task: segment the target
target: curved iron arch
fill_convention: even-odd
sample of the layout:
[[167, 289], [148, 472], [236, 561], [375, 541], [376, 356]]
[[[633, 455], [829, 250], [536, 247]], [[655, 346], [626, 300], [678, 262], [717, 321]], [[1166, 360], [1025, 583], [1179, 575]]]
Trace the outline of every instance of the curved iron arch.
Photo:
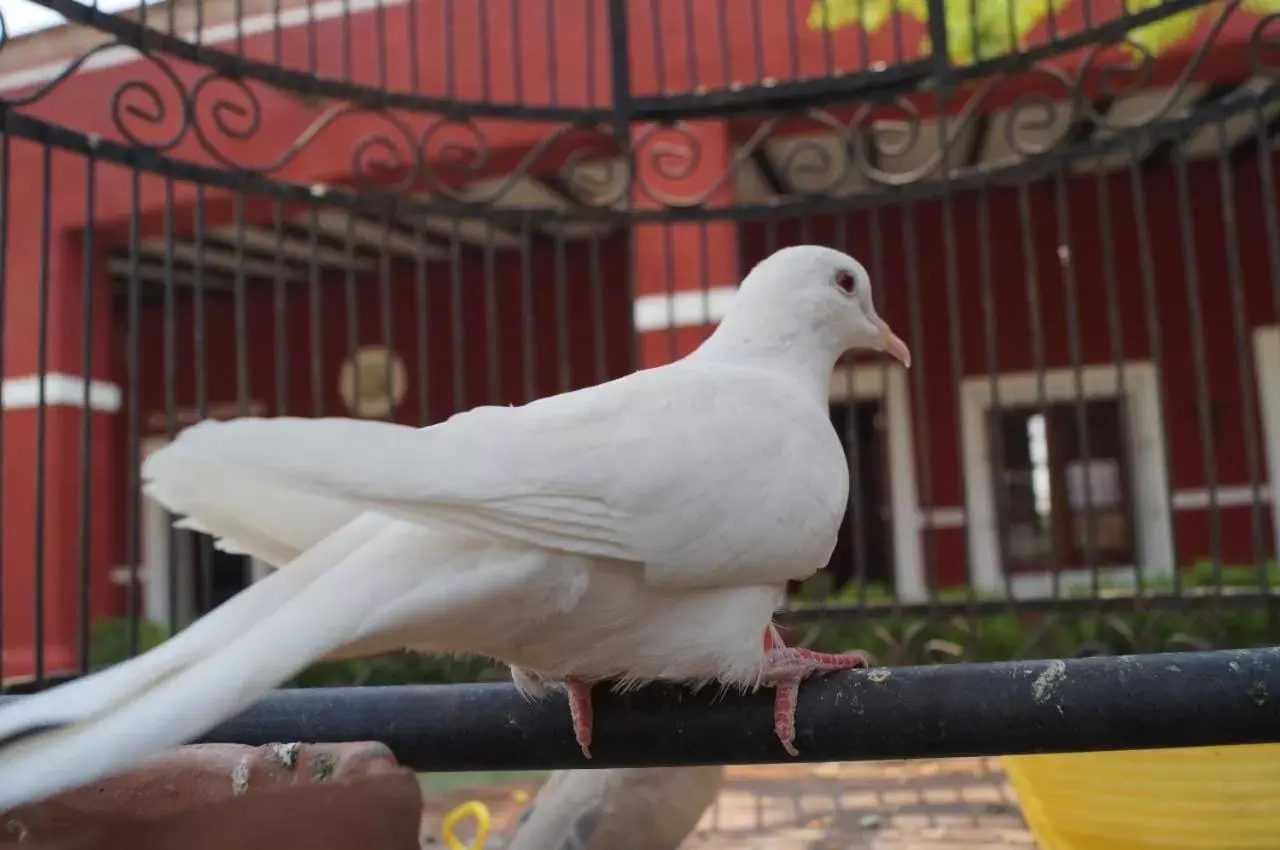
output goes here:
[[[937, 71], [935, 59], [908, 62], [886, 71], [654, 98], [632, 96], [623, 86], [620, 110], [447, 100], [323, 78], [190, 42], [72, 0], [33, 1], [113, 37], [71, 60], [61, 74], [22, 96], [6, 100], [11, 133], [65, 139], [73, 150], [92, 144], [98, 155], [213, 185], [254, 186], [253, 193], [354, 207], [394, 208], [502, 220], [531, 210], [498, 206], [524, 175], [555, 174], [571, 202], [567, 209], [533, 208], [539, 215], [629, 221], [758, 217], [857, 209], [1042, 173], [1068, 161], [1123, 147], [1125, 134], [1160, 140], [1174, 137], [1215, 118], [1217, 107], [1233, 113], [1271, 102], [1271, 91], [1234, 95], [1230, 102], [1208, 104], [1190, 119], [1166, 120], [1241, 1], [1229, 0], [1163, 100], [1136, 119], [1118, 125], [1093, 104], [1093, 98], [1114, 99], [1144, 89], [1157, 61], [1128, 38], [1138, 28], [1204, 4], [1205, 0], [1175, 0], [1059, 38], [1035, 49]], [[112, 122], [125, 142], [117, 152], [107, 140], [46, 124], [17, 111], [41, 101], [95, 56], [119, 48], [131, 49], [157, 70], [169, 93], [141, 75], [121, 82], [111, 100]], [[841, 157], [802, 141], [783, 161], [782, 172], [817, 177], [817, 186], [790, 189], [767, 204], [710, 205], [713, 191], [736, 177], [796, 117], [834, 136]], [[699, 139], [682, 126], [681, 119], [732, 116], [765, 115], [711, 188], [690, 196], [671, 195], [647, 175], [678, 178], [692, 172], [702, 155]], [[353, 115], [374, 117], [385, 129], [364, 134], [348, 151], [352, 188], [293, 185], [277, 175], [333, 125]], [[263, 130], [263, 93], [336, 98], [269, 162], [247, 163], [227, 154], [216, 137], [243, 142]], [[1017, 89], [1008, 107], [1007, 142], [1014, 155], [1006, 162], [943, 167], [946, 151], [1010, 89]], [[877, 160], [918, 148], [926, 116], [913, 98], [933, 85], [948, 99], [965, 80], [972, 83], [957, 114], [943, 119], [940, 142], [923, 165], [903, 174], [884, 171]], [[482, 195], [473, 186], [493, 157], [493, 141], [479, 123], [487, 118], [557, 121]], [[1277, 73], [1267, 57], [1274, 14], [1256, 24], [1249, 58], [1252, 72], [1273, 81]], [[1063, 119], [1069, 128], [1085, 121], [1114, 135], [1081, 143], [1065, 135], [1036, 143], [1026, 139]], [[1107, 63], [1103, 49], [1128, 41], [1139, 52], [1137, 64]], [[854, 172], [874, 191], [840, 197], [832, 191]], [[173, 150], [191, 139], [210, 163], [184, 162]], [[1084, 47], [1087, 53], [1072, 71], [1051, 60]], [[185, 80], [170, 62], [177, 59], [204, 69], [194, 80]], [[585, 161], [607, 170], [605, 179], [583, 172]], [[0, 48], [10, 41], [0, 16]], [[611, 9], [625, 8], [625, 0], [612, 0]], [[666, 119], [638, 130], [637, 123]], [[146, 133], [164, 127], [157, 140]], [[1023, 88], [1033, 78], [1040, 88]]]

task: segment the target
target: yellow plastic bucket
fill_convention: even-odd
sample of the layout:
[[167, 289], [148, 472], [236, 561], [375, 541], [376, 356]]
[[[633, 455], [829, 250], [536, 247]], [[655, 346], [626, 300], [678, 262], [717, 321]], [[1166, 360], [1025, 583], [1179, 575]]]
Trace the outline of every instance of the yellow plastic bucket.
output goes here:
[[1244, 850], [1280, 848], [1280, 744], [1004, 757], [1002, 761], [1032, 832], [1042, 850]]

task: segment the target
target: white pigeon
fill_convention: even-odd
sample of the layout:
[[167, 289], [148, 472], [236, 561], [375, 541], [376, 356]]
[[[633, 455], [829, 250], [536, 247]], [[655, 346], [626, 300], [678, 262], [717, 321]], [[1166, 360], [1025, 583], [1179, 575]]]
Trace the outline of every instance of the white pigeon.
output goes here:
[[722, 324], [697, 350], [677, 362], [518, 407], [479, 407], [423, 429], [375, 421], [283, 418], [201, 422], [185, 430], [143, 465], [147, 493], [225, 546], [281, 567], [148, 653], [0, 709], [0, 811], [128, 768], [154, 753], [196, 738], [315, 661], [401, 650], [480, 653], [511, 665], [517, 688], [536, 696], [550, 684], [567, 686], [576, 738], [589, 758], [592, 682], [611, 680], [623, 687], [654, 680], [776, 689], [775, 729], [782, 746], [794, 755], [794, 713], [799, 683], [807, 675], [863, 665], [860, 654], [827, 655], [782, 645], [771, 622], [786, 582], [805, 578], [827, 564], [845, 511], [849, 483], [846, 456], [827, 413], [830, 372], [843, 351], [860, 348], [886, 351], [909, 366], [908, 348], [875, 313], [864, 267], [844, 253], [814, 245], [779, 250], [751, 270]]
[[604, 770], [560, 770], [550, 776], [521, 816], [514, 837], [504, 850], [677, 850], [719, 793], [724, 777], [724, 766], [662, 768], [623, 768]]

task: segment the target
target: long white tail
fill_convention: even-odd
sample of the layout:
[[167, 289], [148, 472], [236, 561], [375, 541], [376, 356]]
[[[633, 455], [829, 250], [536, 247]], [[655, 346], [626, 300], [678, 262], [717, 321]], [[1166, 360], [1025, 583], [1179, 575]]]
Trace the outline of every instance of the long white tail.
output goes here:
[[[126, 768], [164, 749], [196, 738], [330, 651], [365, 637], [384, 609], [402, 603], [424, 580], [420, 551], [407, 550], [405, 536], [420, 533], [370, 513], [341, 528], [291, 564], [248, 589], [170, 641], [126, 663], [22, 701], [0, 713], [0, 737], [30, 733], [0, 748], [0, 812]], [[434, 612], [428, 604], [415, 617], [429, 637]]]

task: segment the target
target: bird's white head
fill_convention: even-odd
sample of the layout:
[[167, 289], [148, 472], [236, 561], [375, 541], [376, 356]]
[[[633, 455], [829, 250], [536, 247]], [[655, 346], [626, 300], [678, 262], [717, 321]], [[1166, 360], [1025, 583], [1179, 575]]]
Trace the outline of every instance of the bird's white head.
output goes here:
[[870, 280], [867, 271], [858, 261], [841, 251], [817, 245], [803, 245], [780, 249], [757, 264], [743, 281], [733, 308], [721, 328], [728, 335], [751, 340], [751, 344], [771, 347], [819, 344], [832, 361], [851, 349], [867, 349], [885, 352], [910, 367], [910, 352], [905, 344], [877, 314], [872, 298]]

